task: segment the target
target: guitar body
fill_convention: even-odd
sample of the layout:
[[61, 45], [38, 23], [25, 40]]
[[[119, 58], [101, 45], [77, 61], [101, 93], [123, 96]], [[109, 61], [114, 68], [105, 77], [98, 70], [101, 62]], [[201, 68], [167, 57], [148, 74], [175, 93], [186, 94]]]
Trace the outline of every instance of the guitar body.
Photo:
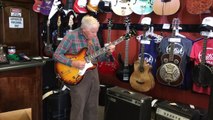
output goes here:
[[213, 66], [212, 66], [206, 63], [204, 64], [202, 64], [201, 63], [193, 67], [192, 75], [194, 83], [198, 84], [204, 87], [206, 87], [210, 85], [210, 81], [212, 81], [213, 79]]
[[158, 15], [170, 15], [174, 14], [179, 10], [180, 6], [180, 0], [154, 0], [153, 9], [154, 13]]
[[74, 4], [73, 9], [76, 13], [81, 14], [87, 13], [88, 11], [86, 8], [87, 0], [75, 0]]
[[[68, 66], [59, 62], [56, 62], [55, 66], [56, 70], [57, 73], [60, 79], [65, 83], [71, 85], [75, 85], [77, 84], [82, 80], [83, 76], [83, 74], [87, 71], [85, 70], [92, 69], [96, 68], [96, 65], [94, 65], [88, 64], [88, 68], [86, 64], [86, 67], [82, 71], [77, 68]], [[81, 60], [85, 61], [85, 57], [87, 50], [87, 48], [83, 48], [79, 53], [74, 55], [75, 54], [69, 54], [65, 55], [65, 56], [73, 61], [77, 60]], [[81, 73], [82, 72], [84, 73]]]
[[118, 56], [119, 67], [120, 66], [116, 72], [116, 75], [118, 79], [124, 82], [129, 82], [130, 75], [131, 75], [134, 70], [134, 66], [132, 65], [127, 64], [129, 65], [125, 65], [122, 59], [120, 53]]
[[48, 43], [44, 42], [44, 48], [43, 52], [44, 50], [44, 55], [48, 57], [52, 58], [54, 52], [53, 47], [54, 46], [50, 43]]
[[157, 78], [157, 80], [161, 83], [165, 85], [174, 86], [178, 86], [182, 83], [183, 79], [183, 75], [182, 71], [181, 71], [179, 66], [181, 62], [181, 57], [178, 55], [174, 55], [174, 57], [173, 61], [169, 61], [169, 56], [171, 55], [167, 54], [163, 54], [161, 58], [162, 64], [158, 69], [156, 74]]
[[111, 12], [112, 12], [111, 7], [111, 0], [101, 0], [98, 5], [99, 11], [104, 13]]
[[33, 9], [33, 11], [39, 13], [40, 11], [41, 6], [42, 2], [43, 1], [38, 0], [34, 0]]
[[151, 68], [153, 67], [146, 62], [144, 62], [143, 66], [144, 70], [142, 72], [140, 69], [140, 62], [138, 59], [136, 62], [135, 60], [134, 67], [134, 72], [131, 74], [130, 79], [130, 84], [132, 88], [141, 92], [146, 92], [153, 88], [155, 85], [155, 81], [153, 76], [151, 72]]
[[96, 12], [94, 13], [98, 12], [98, 5], [100, 1], [101, 0], [90, 0], [88, 4], [87, 5], [87, 9], [92, 12]]
[[117, 15], [122, 16], [127, 16], [131, 14], [132, 14], [133, 11], [131, 10], [130, 6], [130, 2], [126, 0], [111, 0], [111, 8], [113, 12]]
[[43, 0], [41, 5], [40, 12], [41, 14], [45, 15], [49, 15], [50, 12], [52, 7], [53, 3], [54, 0]]
[[131, 0], [130, 3], [131, 10], [135, 13], [139, 15], [145, 15], [150, 14], [153, 10], [153, 4], [154, 0]]
[[200, 14], [204, 12], [210, 8], [212, 6], [213, 2], [212, 0], [186, 0], [186, 10], [191, 14]]

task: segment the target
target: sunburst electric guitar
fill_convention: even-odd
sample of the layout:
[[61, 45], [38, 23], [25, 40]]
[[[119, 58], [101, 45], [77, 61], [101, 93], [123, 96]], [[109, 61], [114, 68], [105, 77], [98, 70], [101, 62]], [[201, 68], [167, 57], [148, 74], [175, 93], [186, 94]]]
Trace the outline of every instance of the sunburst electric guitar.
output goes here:
[[145, 43], [147, 44], [149, 43], [150, 45], [150, 42], [147, 38], [145, 33], [147, 32], [145, 31], [144, 31], [142, 40], [140, 40], [141, 46], [141, 53], [140, 53], [141, 55], [140, 60], [135, 61], [134, 64], [134, 72], [131, 74], [130, 79], [130, 84], [132, 88], [141, 92], [146, 92], [152, 89], [155, 85], [155, 81], [151, 71], [152, 67], [144, 58], [144, 55]]
[[[75, 85], [79, 83], [82, 79], [84, 75], [84, 74], [88, 69], [92, 69], [96, 68], [96, 65], [91, 63], [92, 59], [93, 59], [104, 53], [106, 53], [108, 50], [109, 45], [102, 48], [90, 55], [86, 55], [87, 49], [88, 48], [84, 48], [79, 51], [79, 53], [75, 54], [65, 54], [65, 56], [73, 61], [78, 60], [82, 60], [86, 62], [85, 67], [82, 69], [81, 70], [77, 68], [68, 66], [62, 63], [58, 62], [55, 63], [55, 65], [56, 71], [58, 76], [62, 81], [63, 82], [70, 85]], [[136, 35], [136, 31], [132, 30], [128, 33], [127, 33], [111, 43], [111, 44], [116, 45], [123, 41], [123, 40], [127, 40], [131, 37]]]

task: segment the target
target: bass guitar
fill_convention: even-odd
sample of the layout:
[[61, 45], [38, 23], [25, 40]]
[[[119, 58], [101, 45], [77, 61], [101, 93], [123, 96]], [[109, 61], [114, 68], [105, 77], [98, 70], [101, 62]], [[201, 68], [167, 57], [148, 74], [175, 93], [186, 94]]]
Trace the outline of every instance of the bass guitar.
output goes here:
[[162, 64], [158, 69], [157, 72], [157, 80], [162, 84], [170, 86], [179, 86], [183, 81], [183, 75], [182, 71], [180, 67], [181, 60], [182, 60], [180, 56], [174, 53], [175, 42], [176, 42], [181, 39], [179, 38], [175, 38], [175, 33], [177, 28], [178, 30], [179, 22], [180, 22], [179, 19], [175, 18], [174, 18], [172, 23], [173, 27], [172, 36], [173, 37], [169, 38], [170, 44], [169, 54], [164, 54], [161, 56], [161, 60]]
[[179, 10], [180, 6], [180, 0], [154, 0], [153, 9], [154, 13], [158, 15], [170, 15], [174, 14]]
[[[98, 64], [98, 69], [100, 74], [105, 75], [111, 75], [115, 73], [118, 68], [118, 63], [115, 59], [114, 57], [114, 53], [111, 53], [113, 54], [109, 56], [109, 60], [100, 62]], [[108, 19], [108, 34], [106, 46], [108, 44], [110, 44], [111, 40], [111, 29], [113, 25], [112, 23], [112, 19]]]
[[153, 4], [154, 0], [130, 0], [130, 7], [133, 12], [139, 15], [145, 15], [150, 14], [153, 10]]
[[132, 14], [133, 11], [131, 10], [130, 6], [130, 2], [127, 0], [111, 0], [111, 8], [113, 12], [117, 15], [122, 16], [127, 16], [131, 14]]
[[44, 55], [48, 57], [52, 57], [52, 56], [54, 52], [53, 47], [51, 42], [50, 44], [50, 32], [49, 31], [50, 27], [49, 29], [50, 24], [50, 20], [48, 18], [47, 23], [47, 33], [46, 37], [47, 41], [45, 42], [44, 40]]
[[[129, 62], [129, 39], [125, 41], [125, 55], [124, 62], [122, 61], [121, 54], [119, 54], [118, 58], [119, 62], [120, 66], [119, 64], [120, 68], [116, 71], [116, 75], [119, 79], [120, 80], [124, 82], [129, 82], [129, 80], [130, 76], [133, 71], [133, 65], [129, 65], [128, 60]], [[126, 17], [125, 19], [126, 31], [128, 34], [130, 27], [130, 22], [129, 17]]]
[[134, 64], [134, 72], [131, 74], [130, 79], [130, 84], [132, 88], [141, 92], [146, 92], [152, 89], [155, 85], [155, 81], [151, 71], [152, 67], [144, 58], [144, 54], [145, 44], [150, 44], [150, 42], [148, 39], [147, 41], [146, 32], [144, 28], [143, 34], [143, 38], [140, 40], [141, 46], [140, 60], [135, 61]]
[[[79, 83], [82, 79], [84, 75], [84, 74], [88, 69], [92, 69], [96, 68], [96, 65], [91, 63], [91, 60], [97, 57], [102, 54], [107, 52], [108, 50], [109, 45], [102, 48], [90, 55], [86, 55], [87, 49], [88, 48], [84, 48], [79, 51], [79, 53], [75, 54], [66, 54], [65, 56], [73, 61], [78, 60], [82, 60], [86, 62], [84, 69], [81, 70], [74, 67], [71, 67], [59, 62], [56, 62], [55, 65], [57, 75], [62, 81], [63, 82], [70, 85], [75, 85]], [[127, 33], [111, 43], [111, 44], [116, 45], [123, 41], [123, 40], [127, 40], [131, 37], [136, 35], [136, 32], [133, 30], [132, 30], [128, 33]]]
[[201, 57], [201, 61], [197, 66], [196, 64], [193, 68], [193, 70], [192, 74], [193, 72], [192, 78], [195, 84], [196, 84], [200, 85], [204, 87], [208, 87], [210, 85], [210, 81], [213, 80], [213, 66], [207, 63], [206, 62], [206, 57], [207, 45], [207, 41], [208, 37], [205, 37], [203, 41], [203, 48]]

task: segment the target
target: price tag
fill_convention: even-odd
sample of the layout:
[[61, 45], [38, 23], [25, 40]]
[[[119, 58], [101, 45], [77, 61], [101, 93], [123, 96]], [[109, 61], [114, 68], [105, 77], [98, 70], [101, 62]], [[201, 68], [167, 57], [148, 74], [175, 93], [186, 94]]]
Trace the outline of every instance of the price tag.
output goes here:
[[162, 29], [170, 29], [170, 24], [163, 24]]
[[167, 41], [172, 42], [181, 42], [181, 39], [179, 38], [169, 38], [169, 40]]
[[150, 44], [150, 41], [148, 40], [141, 40], [140, 43], [143, 44]]

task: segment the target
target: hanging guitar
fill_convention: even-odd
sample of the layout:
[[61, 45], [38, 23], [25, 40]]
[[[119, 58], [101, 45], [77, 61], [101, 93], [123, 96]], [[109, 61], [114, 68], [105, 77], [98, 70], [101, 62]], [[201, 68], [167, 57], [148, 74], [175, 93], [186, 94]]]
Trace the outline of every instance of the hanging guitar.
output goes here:
[[50, 43], [50, 31], [49, 33], [50, 29], [49, 27], [50, 25], [50, 21], [48, 18], [47, 23], [47, 31], [46, 40], [47, 38], [46, 43], [44, 40], [44, 55], [50, 57], [52, 57], [54, 51], [53, 48], [52, 43]]
[[206, 36], [203, 41], [203, 48], [202, 52], [201, 61], [198, 65], [196, 65], [193, 67], [192, 78], [194, 82], [195, 83], [204, 87], [206, 87], [210, 85], [210, 81], [213, 80], [213, 66], [207, 63], [206, 62], [206, 57], [207, 45], [208, 37]]
[[179, 67], [181, 62], [181, 57], [179, 55], [175, 54], [174, 53], [175, 42], [176, 42], [181, 39], [179, 38], [175, 38], [175, 34], [176, 28], [177, 30], [180, 22], [179, 19], [175, 18], [174, 18], [172, 22], [173, 28], [172, 26], [173, 30], [172, 33], [172, 37], [168, 39], [170, 43], [170, 45], [169, 54], [163, 54], [161, 58], [162, 65], [158, 68], [157, 73], [157, 80], [162, 84], [170, 86], [179, 86], [183, 81], [183, 74], [181, 68]]
[[101, 0], [98, 5], [99, 11], [104, 13], [111, 12], [112, 12], [111, 7], [111, 0]]
[[122, 16], [127, 16], [131, 14], [132, 14], [133, 11], [131, 10], [130, 6], [130, 2], [127, 0], [111, 0], [111, 8], [113, 12], [117, 15]]
[[[115, 73], [118, 68], [118, 62], [115, 60], [114, 55], [115, 54], [113, 51], [112, 55], [110, 55], [108, 60], [107, 61], [103, 61], [98, 63], [98, 69], [100, 74], [107, 75], [111, 75]], [[113, 25], [112, 23], [112, 19], [108, 19], [108, 34], [106, 46], [108, 44], [110, 44], [111, 40], [111, 29]]]
[[201, 14], [205, 12], [205, 11], [211, 9], [209, 8], [213, 5], [213, 1], [211, 0], [186, 0], [186, 9], [188, 13], [193, 14]]
[[86, 10], [87, 0], [75, 0], [74, 4], [73, 9], [77, 14], [83, 14], [88, 12], [87, 8]]
[[133, 12], [139, 15], [145, 15], [150, 14], [153, 10], [153, 4], [154, 0], [130, 0], [130, 7]]
[[54, 0], [43, 0], [40, 8], [40, 13], [44, 15], [49, 15], [50, 11], [52, 7], [53, 3]]
[[153, 6], [153, 10], [155, 14], [160, 15], [172, 15], [176, 13], [178, 11], [180, 7], [180, 0], [154, 0]]
[[140, 60], [135, 61], [134, 64], [134, 72], [131, 74], [130, 79], [130, 84], [132, 88], [141, 92], [146, 92], [152, 89], [155, 85], [155, 81], [151, 71], [152, 67], [144, 58], [145, 43], [146, 44], [150, 44], [150, 42], [148, 39], [147, 41], [146, 32], [148, 30], [148, 26], [144, 26], [143, 34], [143, 38], [140, 40], [141, 46]]
[[[88, 48], [84, 48], [79, 51], [79, 53], [75, 54], [66, 54], [65, 56], [73, 61], [78, 60], [82, 60], [86, 62], [84, 69], [81, 70], [74, 67], [71, 67], [59, 62], [56, 62], [55, 66], [58, 77], [65, 83], [71, 85], [75, 85], [79, 83], [82, 79], [84, 75], [84, 74], [88, 69], [92, 69], [96, 68], [96, 65], [91, 63], [91, 60], [97, 57], [102, 54], [107, 52], [108, 50], [109, 45], [102, 48], [90, 55], [86, 55], [87, 49]], [[136, 35], [136, 32], [133, 30], [132, 30], [127, 33], [111, 43], [112, 45], [116, 45], [125, 40], [127, 40], [131, 37]]]
[[[126, 40], [125, 43], [125, 59], [123, 63], [123, 61], [120, 53], [118, 56], [119, 66], [120, 66], [118, 70], [116, 71], [116, 75], [119, 79], [120, 80], [124, 82], [129, 82], [129, 80], [130, 76], [133, 71], [133, 65], [129, 65], [128, 61], [129, 63], [128, 57], [129, 59], [129, 40]], [[130, 27], [130, 22], [129, 17], [126, 17], [125, 20], [126, 30], [128, 34]]]
[[89, 0], [88, 5], [87, 3], [87, 8], [89, 11], [97, 13], [99, 8], [98, 7], [98, 3], [99, 5], [100, 0]]

